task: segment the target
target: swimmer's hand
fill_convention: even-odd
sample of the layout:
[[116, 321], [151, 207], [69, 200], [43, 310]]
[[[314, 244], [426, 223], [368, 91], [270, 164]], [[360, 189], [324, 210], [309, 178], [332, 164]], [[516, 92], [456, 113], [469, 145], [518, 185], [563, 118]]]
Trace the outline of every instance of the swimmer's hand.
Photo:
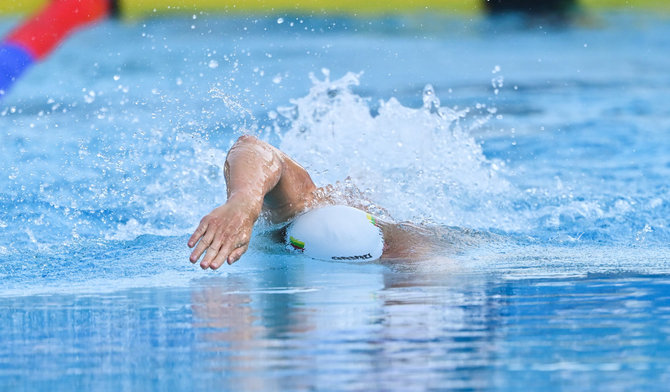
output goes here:
[[254, 205], [258, 203], [249, 202], [247, 198], [233, 196], [223, 205], [215, 209], [203, 218], [198, 227], [188, 241], [189, 248], [195, 247], [190, 257], [191, 262], [195, 264], [205, 251], [205, 255], [200, 263], [201, 268], [205, 269], [210, 268], [214, 270], [218, 268], [226, 262], [230, 265], [237, 261], [247, 251], [253, 226], [261, 211], [261, 206]]
[[309, 175], [302, 167], [276, 148], [252, 136], [244, 135], [239, 138], [228, 153], [224, 166], [224, 175], [226, 179], [228, 201], [203, 218], [198, 227], [188, 242], [189, 247], [195, 247], [189, 259], [193, 264], [206, 252], [200, 264], [203, 269], [217, 269], [225, 262], [231, 264], [238, 260], [248, 248], [253, 226], [264, 207], [267, 212], [270, 220], [285, 221], [301, 211], [313, 197], [313, 192], [316, 188]]

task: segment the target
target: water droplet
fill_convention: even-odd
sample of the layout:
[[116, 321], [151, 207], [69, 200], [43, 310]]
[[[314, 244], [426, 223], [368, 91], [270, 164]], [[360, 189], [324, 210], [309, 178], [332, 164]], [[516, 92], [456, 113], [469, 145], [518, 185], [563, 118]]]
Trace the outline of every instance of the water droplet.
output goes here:
[[280, 24], [284, 23], [284, 19], [280, 17], [280, 18], [277, 19], [277, 23]]
[[427, 84], [424, 88], [423, 93], [423, 107], [431, 111], [431, 112], [435, 112], [439, 109], [440, 105], [440, 100], [436, 95], [433, 87], [431, 84]]
[[89, 91], [84, 97], [85, 102], [90, 104], [91, 103], [95, 101], [96, 93], [93, 91]]

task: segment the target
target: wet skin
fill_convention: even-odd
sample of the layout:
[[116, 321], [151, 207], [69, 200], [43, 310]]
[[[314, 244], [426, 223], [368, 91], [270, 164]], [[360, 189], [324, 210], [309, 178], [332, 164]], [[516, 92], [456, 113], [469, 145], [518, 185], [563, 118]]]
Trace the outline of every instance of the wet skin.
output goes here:
[[[228, 198], [226, 203], [216, 208], [204, 217], [188, 241], [188, 247], [194, 248], [190, 256], [190, 261], [195, 264], [201, 257], [200, 266], [204, 269], [210, 268], [215, 270], [225, 263], [232, 264], [241, 258], [248, 248], [254, 224], [262, 213], [273, 223], [286, 222], [307, 208], [325, 204], [333, 204], [328, 194], [332, 187], [317, 188], [306, 170], [280, 150], [252, 136], [245, 135], [239, 138], [228, 153], [224, 168]], [[412, 244], [421, 243], [426, 234], [422, 228], [406, 223], [394, 224], [380, 221], [385, 243], [382, 259], [394, 259], [418, 256], [420, 252]]]

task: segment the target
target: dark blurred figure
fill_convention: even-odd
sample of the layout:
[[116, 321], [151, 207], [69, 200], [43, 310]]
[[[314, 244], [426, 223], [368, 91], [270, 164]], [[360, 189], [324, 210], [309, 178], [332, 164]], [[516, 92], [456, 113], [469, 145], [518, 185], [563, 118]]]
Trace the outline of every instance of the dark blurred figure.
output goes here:
[[494, 14], [513, 12], [521, 13], [531, 15], [547, 16], [554, 15], [567, 15], [575, 9], [577, 4], [576, 0], [482, 0], [489, 13]]

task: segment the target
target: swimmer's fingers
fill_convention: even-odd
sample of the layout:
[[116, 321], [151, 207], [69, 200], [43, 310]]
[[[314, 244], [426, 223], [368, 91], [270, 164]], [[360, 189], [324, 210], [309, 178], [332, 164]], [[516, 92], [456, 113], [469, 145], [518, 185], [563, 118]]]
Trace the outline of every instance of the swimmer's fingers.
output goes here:
[[223, 253], [222, 243], [222, 238], [224, 234], [217, 232], [212, 241], [212, 242], [208, 248], [204, 257], [200, 264], [201, 268], [206, 270], [219, 254]]
[[188, 241], [188, 247], [193, 248], [201, 237], [204, 235], [207, 230], [208, 225], [208, 221], [207, 219], [203, 219], [197, 228], [191, 236]]
[[[255, 219], [249, 212], [230, 202], [214, 210], [202, 219], [200, 224], [189, 240], [188, 245], [195, 248], [190, 257], [191, 263], [196, 263], [206, 251], [200, 265], [203, 269], [211, 268], [216, 269], [228, 261], [229, 265], [241, 257], [249, 243]], [[231, 259], [230, 257], [233, 252], [235, 257]], [[240, 247], [244, 250], [237, 251]]]
[[218, 269], [225, 261], [227, 256], [227, 253], [223, 251], [219, 251], [217, 255], [214, 259], [209, 265], [209, 269], [210, 267], [213, 271], [214, 270]]
[[200, 258], [207, 248], [209, 248], [213, 241], [216, 233], [216, 228], [210, 227], [204, 234], [199, 237], [199, 241], [197, 245], [191, 254], [190, 259], [191, 262], [194, 263]]
[[218, 269], [220, 266], [224, 264], [227, 259], [229, 254], [233, 251], [235, 247], [231, 241], [228, 241], [222, 245], [218, 251], [215, 258], [213, 258], [212, 262], [206, 266], [200, 265], [204, 268], [209, 267], [214, 270]]
[[212, 263], [208, 266], [213, 269], [217, 269], [226, 262], [230, 265], [239, 260], [243, 253], [248, 249], [249, 243], [248, 237], [250, 236], [245, 233], [240, 233], [238, 239], [239, 237], [241, 241], [234, 244], [229, 244], [222, 246]]
[[248, 243], [234, 250], [231, 253], [228, 257], [227, 261], [229, 265], [231, 265], [240, 259], [243, 254], [248, 250]]

